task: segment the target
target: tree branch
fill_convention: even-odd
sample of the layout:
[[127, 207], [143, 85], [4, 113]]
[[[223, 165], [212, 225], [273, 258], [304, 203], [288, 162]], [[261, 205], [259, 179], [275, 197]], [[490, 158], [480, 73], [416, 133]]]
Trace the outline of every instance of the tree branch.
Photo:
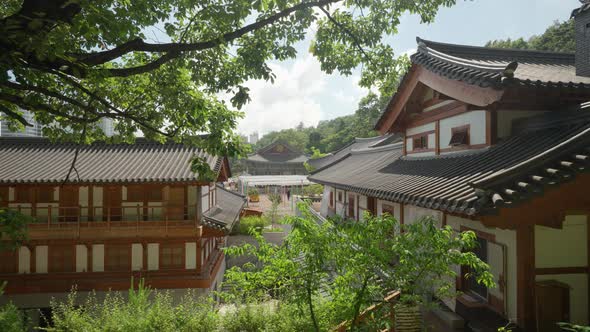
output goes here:
[[298, 11], [315, 7], [319, 7], [343, 1], [344, 0], [319, 0], [317, 1], [303, 2], [292, 7], [287, 8], [264, 19], [260, 20], [248, 25], [210, 40], [196, 43], [165, 43], [159, 44], [147, 43], [139, 38], [130, 41], [120, 45], [111, 50], [80, 55], [76, 55], [79, 59], [81, 63], [91, 66], [102, 64], [111, 61], [131, 52], [159, 52], [163, 53], [170, 52], [175, 52], [198, 51], [213, 48], [222, 44], [239, 38], [248, 33], [265, 27], [274, 23], [279, 20], [288, 16], [293, 13]]
[[343, 25], [335, 19], [332, 16], [325, 8], [321, 7], [320, 8], [320, 9], [332, 23], [346, 34], [350, 36], [352, 39], [354, 44], [367, 60], [367, 61], [371, 61], [371, 58], [365, 51], [362, 47], [361, 44], [356, 35], [355, 35], [348, 29]]
[[32, 127], [32, 124], [31, 124], [23, 117], [19, 114], [2, 105], [0, 105], [0, 111], [4, 113], [6, 115], [16, 120], [22, 124], [22, 125]]

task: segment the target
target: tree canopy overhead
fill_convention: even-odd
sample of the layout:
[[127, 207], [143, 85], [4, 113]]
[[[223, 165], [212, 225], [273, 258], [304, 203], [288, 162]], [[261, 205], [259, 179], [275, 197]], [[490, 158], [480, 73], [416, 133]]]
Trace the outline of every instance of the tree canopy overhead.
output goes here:
[[[102, 117], [115, 120], [116, 140], [132, 141], [134, 134], [140, 130], [148, 138], [188, 140], [215, 154], [238, 155], [243, 148], [234, 130], [241, 115], [216, 97], [218, 93], [229, 93], [233, 107], [239, 108], [250, 100], [245, 81], [252, 79], [263, 79], [272, 83], [274, 76], [268, 63], [296, 57], [295, 43], [303, 40], [308, 32], [316, 31], [309, 51], [320, 61], [323, 72], [350, 74], [354, 68], [362, 66], [361, 85], [376, 87], [389, 93], [400, 72], [401, 66], [391, 47], [384, 42], [385, 37], [396, 33], [401, 15], [406, 12], [419, 14], [424, 22], [432, 21], [439, 7], [453, 5], [455, 0], [209, 0], [197, 1], [175, 0], [4, 0], [0, 5], [0, 111], [15, 125], [29, 125], [21, 111], [27, 109], [44, 128], [44, 134], [52, 139], [86, 143], [106, 138], [96, 124]], [[155, 30], [162, 30], [169, 40], [162, 42], [151, 42], [147, 36]]]

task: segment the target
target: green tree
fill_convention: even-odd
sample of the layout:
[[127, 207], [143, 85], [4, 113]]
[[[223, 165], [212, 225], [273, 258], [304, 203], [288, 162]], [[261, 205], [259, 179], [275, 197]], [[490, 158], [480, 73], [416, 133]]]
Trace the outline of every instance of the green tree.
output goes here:
[[542, 35], [535, 35], [526, 40], [522, 38], [515, 39], [495, 40], [487, 42], [485, 47], [509, 48], [524, 49], [561, 52], [575, 52], [574, 20], [570, 19], [562, 22], [556, 21], [550, 26], [546, 30]]
[[[213, 154], [239, 155], [243, 146], [234, 130], [241, 113], [230, 109], [215, 96], [221, 92], [229, 94], [233, 106], [239, 108], [250, 100], [249, 90], [243, 83], [250, 79], [275, 80], [268, 61], [296, 58], [295, 44], [303, 40], [313, 24], [317, 29], [309, 51], [320, 61], [322, 70], [328, 73], [336, 71], [349, 76], [356, 67], [361, 67], [361, 85], [390, 92], [389, 87], [399, 76], [399, 63], [385, 38], [396, 33], [401, 15], [407, 12], [420, 15], [423, 22], [432, 22], [440, 6], [452, 6], [456, 0], [421, 0], [417, 1], [377, 0], [348, 1], [340, 0], [233, 0], [221, 1], [145, 0], [123, 1], [60, 0], [50, 1], [26, 0], [5, 0], [0, 8], [0, 110], [13, 125], [30, 125], [22, 115], [22, 109], [32, 112], [36, 121], [45, 126], [42, 132], [51, 138], [85, 144], [105, 137], [97, 124], [102, 117], [115, 120], [116, 140], [132, 141], [136, 132], [141, 131], [147, 137], [158, 140], [175, 139], [198, 145]], [[152, 42], [155, 31], [160, 31], [161, 41]]]
[[[392, 216], [372, 217], [366, 214], [362, 222], [348, 221], [318, 223], [311, 215], [306, 205], [298, 204], [303, 216], [291, 218], [292, 230], [282, 246], [268, 244], [259, 234], [253, 233], [260, 245], [247, 244], [240, 247], [231, 247], [225, 251], [232, 256], [246, 254], [256, 256], [261, 264], [232, 268], [226, 272], [226, 282], [230, 289], [229, 298], [258, 302], [272, 297], [301, 309], [301, 315], [308, 318], [315, 331], [328, 330], [344, 321], [360, 324], [356, 319], [366, 307], [381, 301], [393, 290], [402, 290], [401, 304], [409, 305], [424, 304], [434, 295], [440, 298], [457, 296], [453, 287], [456, 275], [453, 265], [468, 265], [473, 272], [470, 276], [489, 287], [493, 287], [493, 279], [488, 266], [470, 251], [476, 244], [474, 232], [454, 233], [450, 227], [437, 228], [432, 219], [422, 219], [408, 225], [400, 225]], [[387, 323], [387, 319], [377, 315], [374, 322], [381, 331]]]

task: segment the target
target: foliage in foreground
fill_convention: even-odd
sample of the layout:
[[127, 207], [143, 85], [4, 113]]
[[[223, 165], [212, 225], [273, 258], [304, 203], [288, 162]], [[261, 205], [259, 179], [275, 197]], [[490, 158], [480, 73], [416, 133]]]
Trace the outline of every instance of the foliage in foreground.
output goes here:
[[[422, 219], [411, 224], [401, 225], [389, 215], [378, 217], [365, 216], [364, 222], [342, 222], [336, 225], [329, 222], [318, 224], [309, 214], [305, 205], [299, 205], [305, 217], [291, 218], [292, 230], [281, 247], [268, 243], [258, 234], [253, 234], [258, 242], [258, 246], [247, 244], [226, 249], [229, 255], [253, 255], [259, 260], [259, 265], [249, 264], [226, 271], [226, 281], [229, 292], [223, 295], [230, 301], [260, 302], [273, 298], [296, 307], [309, 321], [315, 331], [328, 330], [344, 321], [354, 322], [364, 308], [381, 301], [393, 290], [402, 290], [401, 303], [412, 305], [429, 304], [434, 296], [444, 298], [456, 296], [454, 285], [456, 273], [453, 267], [457, 265], [467, 265], [473, 272], [471, 276], [488, 287], [494, 287], [493, 278], [489, 271], [489, 266], [480, 260], [469, 250], [477, 244], [474, 232], [454, 233], [450, 227], [438, 228], [432, 219]], [[376, 323], [379, 328], [386, 327], [387, 321], [376, 316]]]

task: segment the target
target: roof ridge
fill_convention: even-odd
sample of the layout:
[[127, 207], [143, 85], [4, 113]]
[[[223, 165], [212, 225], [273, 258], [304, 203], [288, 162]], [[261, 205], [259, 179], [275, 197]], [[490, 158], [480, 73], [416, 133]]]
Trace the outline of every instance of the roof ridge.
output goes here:
[[423, 43], [428, 47], [437, 51], [448, 54], [448, 52], [444, 52], [444, 49], [452, 48], [465, 53], [477, 54], [487, 56], [493, 55], [496, 56], [500, 55], [505, 56], [509, 55], [522, 57], [547, 58], [551, 58], [571, 62], [575, 62], [575, 53], [524, 49], [506, 48], [502, 48], [479, 46], [438, 42], [424, 39], [416, 37], [417, 44]]

